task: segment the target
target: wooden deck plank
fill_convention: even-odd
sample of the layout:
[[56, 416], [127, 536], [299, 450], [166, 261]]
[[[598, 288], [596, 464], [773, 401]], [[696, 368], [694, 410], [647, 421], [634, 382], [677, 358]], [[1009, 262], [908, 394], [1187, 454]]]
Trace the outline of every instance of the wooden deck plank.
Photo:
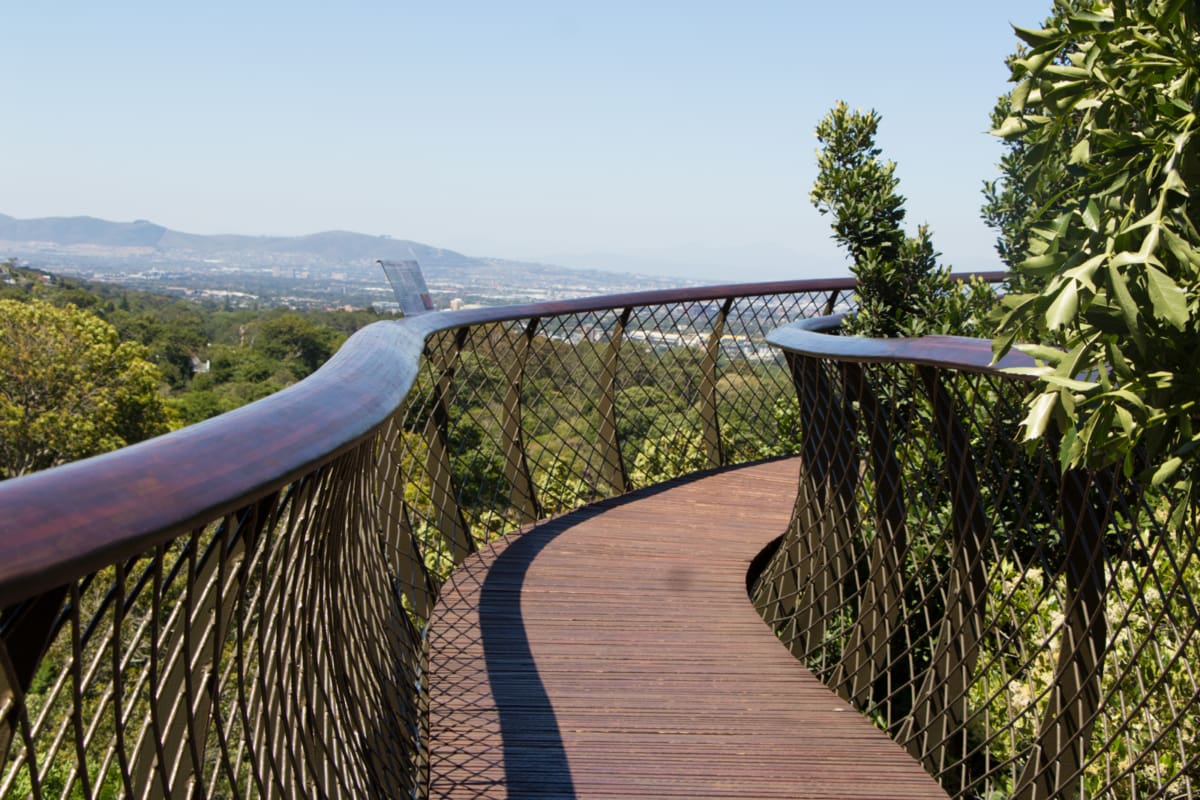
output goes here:
[[748, 601], [744, 580], [751, 558], [786, 527], [797, 482], [797, 462], [779, 461], [721, 472], [601, 503], [498, 542], [467, 560], [447, 583], [430, 624], [431, 798], [946, 798], [936, 783], [900, 748], [812, 676], [773, 636]]

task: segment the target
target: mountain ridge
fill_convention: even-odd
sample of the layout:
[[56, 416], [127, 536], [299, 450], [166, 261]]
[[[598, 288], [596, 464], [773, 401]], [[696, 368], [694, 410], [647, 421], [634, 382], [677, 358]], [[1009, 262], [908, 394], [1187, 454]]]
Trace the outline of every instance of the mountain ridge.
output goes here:
[[51, 245], [62, 247], [141, 248], [166, 254], [177, 253], [199, 258], [217, 258], [235, 253], [242, 255], [305, 256], [351, 263], [373, 263], [375, 259], [393, 260], [415, 258], [428, 266], [477, 266], [482, 263], [494, 263], [504, 260], [475, 257], [414, 241], [341, 230], [330, 230], [296, 236], [279, 236], [228, 234], [197, 234], [174, 230], [147, 220], [117, 222], [89, 216], [51, 217], [20, 219], [0, 213], [0, 240], [8, 244]]
[[350, 298], [362, 305], [391, 295], [377, 261], [417, 260], [431, 288], [486, 304], [504, 304], [695, 284], [648, 273], [565, 266], [539, 261], [474, 256], [409, 240], [333, 229], [299, 236], [209, 235], [176, 231], [150, 221], [115, 222], [87, 216], [20, 219], [0, 213], [0, 260], [13, 259], [32, 267], [99, 280], [117, 280], [136, 287], [165, 285], [175, 292], [240, 292], [249, 297], [271, 296], [283, 303], [345, 304]]

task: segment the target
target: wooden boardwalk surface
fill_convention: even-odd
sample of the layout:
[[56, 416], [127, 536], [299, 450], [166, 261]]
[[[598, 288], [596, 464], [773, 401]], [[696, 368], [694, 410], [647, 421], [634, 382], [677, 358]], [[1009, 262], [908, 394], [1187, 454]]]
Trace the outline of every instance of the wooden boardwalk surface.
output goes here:
[[721, 472], [600, 503], [497, 543], [465, 562], [446, 585], [430, 626], [431, 798], [946, 798], [936, 783], [900, 748], [814, 678], [775, 638], [747, 600], [745, 577], [751, 558], [786, 527], [797, 482], [797, 461], [779, 461]]

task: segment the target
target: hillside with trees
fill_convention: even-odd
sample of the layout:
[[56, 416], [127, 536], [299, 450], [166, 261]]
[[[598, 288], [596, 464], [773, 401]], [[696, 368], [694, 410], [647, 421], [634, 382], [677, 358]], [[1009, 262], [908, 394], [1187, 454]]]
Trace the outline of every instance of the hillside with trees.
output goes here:
[[282, 389], [314, 372], [352, 332], [384, 317], [371, 311], [302, 312], [279, 309], [263, 311], [238, 310], [75, 279], [4, 264], [0, 272], [0, 479], [115, 449], [223, 413]]

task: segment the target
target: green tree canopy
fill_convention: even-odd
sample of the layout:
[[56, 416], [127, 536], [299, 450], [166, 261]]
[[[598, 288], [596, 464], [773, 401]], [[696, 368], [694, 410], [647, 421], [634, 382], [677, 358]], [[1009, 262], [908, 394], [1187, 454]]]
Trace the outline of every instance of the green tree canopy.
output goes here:
[[1129, 474], [1144, 472], [1161, 483], [1197, 454], [1200, 437], [1196, 400], [1200, 385], [1200, 211], [1191, 195], [1200, 188], [1200, 140], [1196, 118], [1200, 105], [1200, 15], [1195, 4], [1173, 0], [1058, 0], [1053, 18], [1040, 30], [1016, 29], [1024, 46], [1010, 62], [1015, 88], [1004, 102], [1007, 112], [995, 132], [1010, 142], [1006, 172], [1027, 196], [1007, 210], [1001, 232], [1027, 292], [1010, 295], [996, 348], [1002, 352], [1020, 338], [1062, 346], [1066, 353], [1040, 346], [1030, 350], [1047, 362], [1025, 422], [1027, 438], [1039, 438], [1057, 421], [1064, 465], [1120, 463]]
[[158, 390], [161, 374], [145, 357], [145, 348], [133, 342], [120, 343], [116, 330], [104, 321], [73, 306], [57, 307], [36, 299], [26, 302], [0, 299], [0, 479], [18, 476], [127, 445], [169, 431], [171, 418]]
[[298, 377], [304, 377], [314, 371], [331, 356], [344, 337], [329, 327], [315, 323], [301, 314], [289, 312], [269, 317], [259, 324], [253, 343], [254, 348], [272, 359], [294, 363], [297, 367]]

